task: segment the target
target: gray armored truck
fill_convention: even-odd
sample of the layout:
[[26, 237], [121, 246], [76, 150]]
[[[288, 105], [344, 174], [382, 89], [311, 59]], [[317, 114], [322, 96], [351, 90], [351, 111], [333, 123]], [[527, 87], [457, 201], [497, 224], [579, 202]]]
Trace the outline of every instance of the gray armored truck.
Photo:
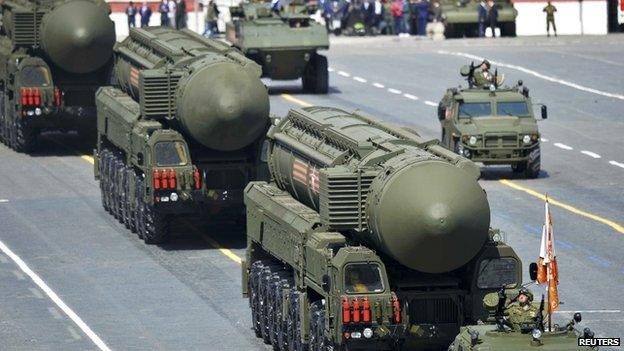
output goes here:
[[239, 5], [230, 8], [232, 20], [226, 27], [226, 39], [242, 50], [244, 54], [262, 66], [264, 77], [268, 77], [274, 80], [291, 80], [301, 78], [304, 90], [311, 93], [324, 94], [328, 93], [328, 67], [327, 58], [316, 51], [329, 48], [329, 39], [325, 27], [311, 19], [306, 7], [294, 0], [293, 2], [278, 9], [272, 9], [271, 3], [250, 3], [244, 2]]
[[96, 95], [98, 137], [94, 168], [95, 176], [100, 182], [103, 206], [122, 223], [135, 232], [147, 243], [161, 243], [168, 238], [170, 221], [175, 216], [193, 215], [204, 213], [212, 218], [240, 218], [243, 213], [243, 189], [250, 180], [264, 179], [266, 165], [261, 159], [262, 142], [270, 123], [268, 92], [260, 79], [261, 68], [237, 50], [223, 43], [204, 38], [188, 30], [177, 31], [166, 27], [150, 27], [145, 29], [131, 29], [129, 37], [115, 46], [115, 77], [118, 85], [100, 88]]
[[2, 21], [0, 41], [0, 140], [17, 151], [28, 151], [32, 149], [40, 132], [50, 130], [94, 132], [95, 128], [95, 92], [99, 87], [108, 83], [112, 65], [112, 50], [115, 40], [114, 23], [109, 19], [110, 8], [103, 0], [37, 0], [33, 1], [19, 0], [1, 1]]
[[482, 303], [484, 296], [502, 286], [517, 287], [522, 283], [521, 262], [512, 248], [501, 241], [499, 231], [490, 228], [490, 211], [485, 192], [478, 184], [479, 168], [472, 162], [445, 149], [434, 140], [425, 140], [412, 131], [382, 123], [365, 114], [324, 107], [308, 107], [293, 110], [268, 132], [268, 164], [273, 182], [251, 182], [245, 190], [248, 244], [242, 274], [243, 295], [249, 298], [255, 334], [280, 350], [384, 350], [388, 349], [423, 350], [446, 348], [458, 334], [461, 326], [487, 318], [488, 313]]

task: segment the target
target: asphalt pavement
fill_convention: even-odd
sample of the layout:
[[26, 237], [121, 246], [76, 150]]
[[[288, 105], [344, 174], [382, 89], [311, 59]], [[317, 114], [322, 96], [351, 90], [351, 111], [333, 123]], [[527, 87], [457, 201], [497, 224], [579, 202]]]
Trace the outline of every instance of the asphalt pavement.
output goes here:
[[[535, 101], [549, 106], [549, 119], [539, 122], [542, 135], [542, 172], [537, 180], [525, 180], [513, 175], [508, 167], [484, 168], [482, 186], [486, 189], [492, 210], [492, 226], [503, 230], [507, 241], [515, 248], [526, 265], [537, 258], [543, 214], [543, 194], [551, 197], [560, 272], [559, 295], [563, 303], [556, 319], [564, 321], [575, 311], [583, 311], [583, 323], [601, 336], [624, 336], [624, 255], [624, 146], [622, 113], [624, 106], [624, 62], [624, 36], [617, 36], [581, 37], [452, 40], [436, 42], [407, 38], [334, 38], [328, 54], [330, 67], [330, 95], [304, 95], [298, 82], [267, 82], [271, 96], [271, 111], [281, 117], [291, 108], [313, 104], [361, 110], [395, 124], [409, 125], [426, 138], [437, 138], [440, 133], [435, 106], [447, 87], [463, 84], [458, 67], [487, 56], [512, 85], [521, 78]], [[38, 152], [32, 155], [18, 154], [0, 145], [0, 346], [1, 350], [80, 350], [109, 348], [116, 350], [264, 350], [269, 348], [252, 334], [248, 304], [240, 295], [240, 258], [244, 256], [245, 234], [234, 225], [179, 222], [173, 242], [162, 246], [146, 246], [102, 209], [90, 158], [88, 142], [74, 135], [46, 135]]]

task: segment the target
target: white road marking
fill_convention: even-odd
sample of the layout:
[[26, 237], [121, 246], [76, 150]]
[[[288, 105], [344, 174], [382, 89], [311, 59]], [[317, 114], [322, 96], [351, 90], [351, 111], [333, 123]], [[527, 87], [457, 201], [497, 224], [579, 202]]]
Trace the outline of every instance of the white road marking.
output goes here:
[[612, 160], [608, 162], [610, 163], [609, 164], [622, 168], [624, 168], [624, 163], [617, 162], [617, 161]]
[[10, 201], [7, 199], [0, 199], [0, 203], [7, 203]]
[[416, 100], [420, 99], [416, 96], [409, 94], [405, 93], [407, 94], [403, 94], [404, 97], [412, 100]]
[[367, 80], [361, 77], [356, 76], [352, 78], [354, 79], [354, 80], [359, 82], [362, 83], [367, 83]]
[[386, 87], [382, 84], [376, 82], [372, 84], [374, 85], [373, 86], [378, 88], [382, 88]]
[[50, 314], [51, 314], [53, 318], [58, 320], [62, 319], [62, 316], [58, 310], [54, 307], [48, 307], [48, 310]]
[[388, 92], [395, 94], [401, 94], [403, 93], [399, 90], [391, 88], [388, 88]]
[[34, 296], [39, 299], [43, 299], [44, 297], [39, 290], [33, 287], [30, 287], [29, 289], [33, 295]]
[[351, 75], [349, 73], [342, 71], [338, 71], [338, 74], [344, 77], [350, 77]]
[[547, 142], [550, 140], [545, 138], [540, 138], [540, 141], [543, 142]]
[[68, 307], [60, 298], [36, 273], [30, 269], [22, 259], [11, 250], [0, 240], [0, 251], [1, 251], [15, 262], [15, 263], [25, 274], [29, 276], [38, 287], [63, 311], [92, 341], [101, 351], [110, 351], [110, 349], [71, 308]]
[[438, 104], [432, 101], [426, 100], [424, 102], [425, 104], [430, 106], [437, 107], [438, 105]]
[[591, 157], [595, 159], [598, 159], [602, 157], [598, 154], [590, 151], [582, 150], [581, 153]]
[[572, 313], [578, 312], [585, 313], [620, 313], [623, 311], [619, 310], [610, 310], [604, 309], [606, 310], [562, 310], [556, 311], [553, 313], [557, 314]]
[[[524, 67], [493, 60], [489, 60], [491, 64], [517, 70], [536, 77], [545, 80], [571, 87], [575, 89], [607, 97], [624, 100], [624, 95], [607, 92], [592, 88], [587, 87], [571, 82], [546, 75]], [[443, 50], [439, 50], [438, 53], [442, 54], [460, 56], [481, 61], [484, 60], [484, 57], [460, 52], [451, 52]]]
[[335, 71], [334, 68], [330, 67], [328, 67], [328, 72], [334, 72]]
[[553, 145], [562, 149], [567, 150], [573, 150], [573, 147], [560, 143], [554, 143]]

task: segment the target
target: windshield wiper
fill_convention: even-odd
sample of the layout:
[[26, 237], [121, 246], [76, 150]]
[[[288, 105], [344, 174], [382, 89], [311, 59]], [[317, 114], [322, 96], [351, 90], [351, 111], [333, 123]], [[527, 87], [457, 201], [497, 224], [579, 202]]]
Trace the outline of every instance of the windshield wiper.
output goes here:
[[515, 115], [511, 113], [504, 109], [501, 109], [503, 113], [504, 112], [506, 115], [510, 116], [514, 116], [515, 118]]

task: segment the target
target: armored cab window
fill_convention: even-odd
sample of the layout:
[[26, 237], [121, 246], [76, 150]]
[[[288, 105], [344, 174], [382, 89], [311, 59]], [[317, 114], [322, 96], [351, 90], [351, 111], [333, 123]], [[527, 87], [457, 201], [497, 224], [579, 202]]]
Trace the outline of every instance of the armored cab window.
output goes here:
[[379, 293], [384, 291], [380, 266], [376, 264], [350, 264], [345, 267], [344, 275], [345, 277], [345, 291], [350, 294], [367, 293]]
[[504, 285], [511, 287], [515, 287], [517, 284], [516, 276], [517, 268], [517, 262], [515, 258], [507, 257], [503, 258], [487, 259], [480, 262], [477, 281], [477, 287], [483, 289], [490, 289], [499, 288]]
[[530, 115], [528, 107], [526, 102], [497, 102], [497, 114], [500, 116], [528, 116]]
[[162, 142], [157, 142], [154, 147], [153, 155], [155, 162], [157, 166], [182, 166], [187, 164], [188, 160], [185, 143], [178, 141], [164, 141]]
[[50, 75], [49, 71], [45, 67], [37, 66], [25, 66], [21, 71], [21, 80], [23, 86], [35, 87], [40, 86], [44, 87], [49, 86], [51, 82]]
[[492, 115], [492, 110], [490, 102], [476, 103], [471, 102], [469, 103], [460, 103], [459, 108], [459, 115], [458, 113], [459, 118], [469, 118]]

